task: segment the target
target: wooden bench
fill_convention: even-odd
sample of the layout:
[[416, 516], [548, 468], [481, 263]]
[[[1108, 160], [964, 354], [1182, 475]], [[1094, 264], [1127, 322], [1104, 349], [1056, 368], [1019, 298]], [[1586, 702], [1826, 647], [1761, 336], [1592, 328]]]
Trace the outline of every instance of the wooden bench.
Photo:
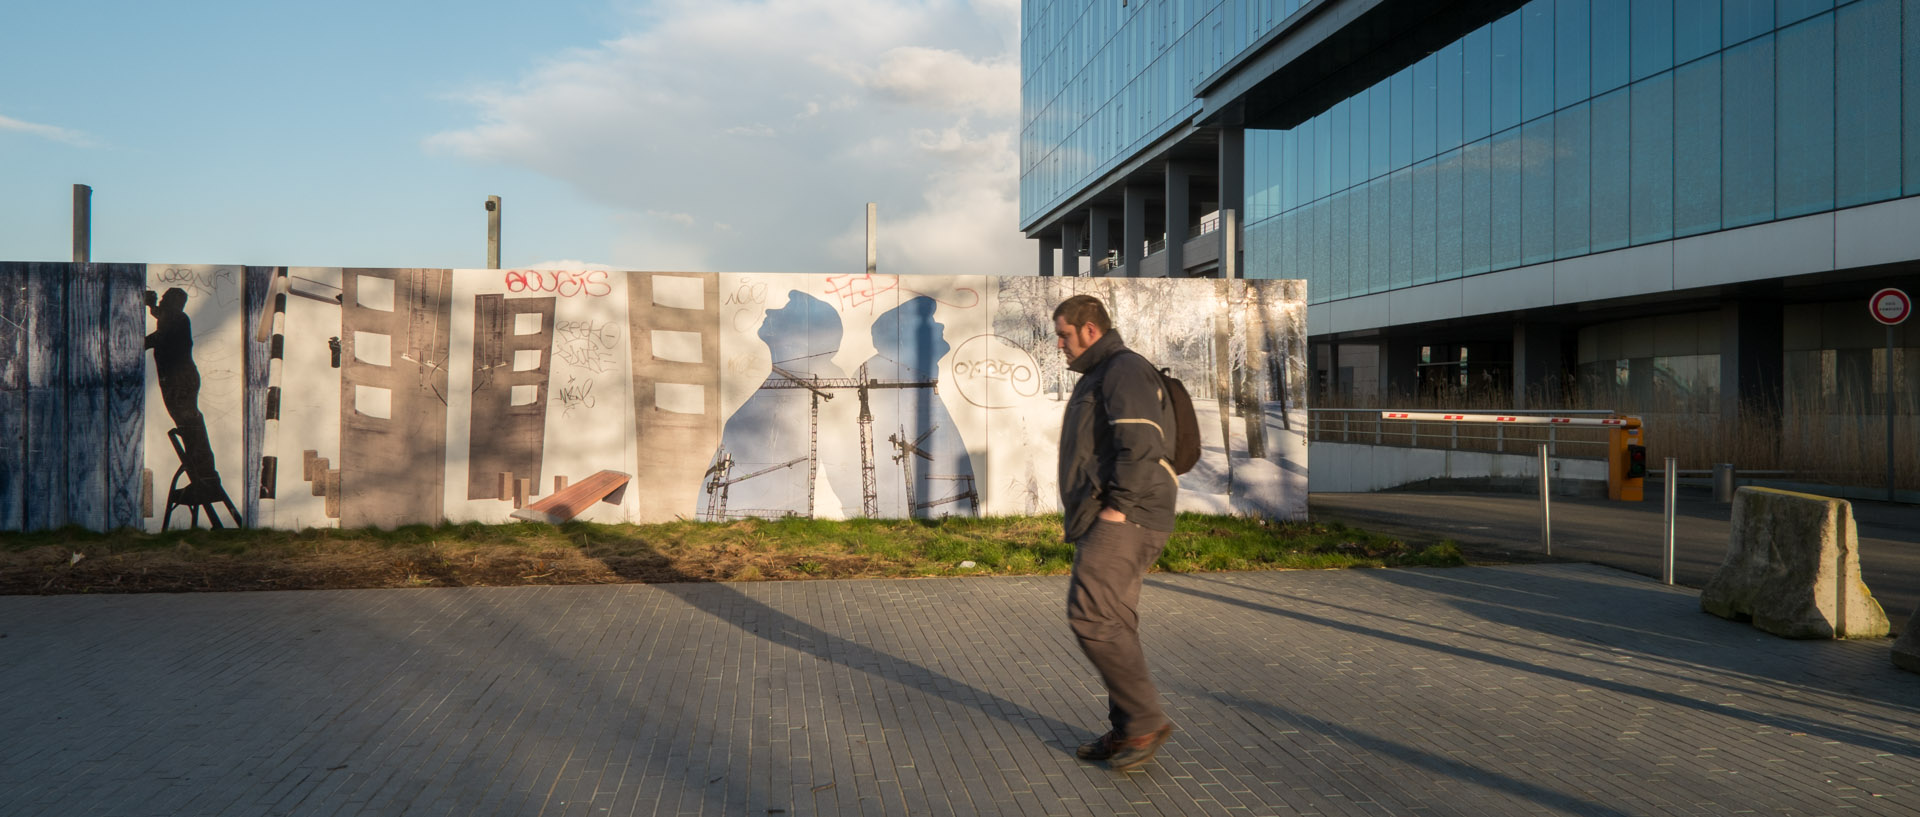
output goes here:
[[631, 479], [630, 474], [609, 470], [603, 470], [548, 497], [511, 513], [512, 518], [558, 525], [569, 521], [599, 500], [618, 505], [621, 493]]

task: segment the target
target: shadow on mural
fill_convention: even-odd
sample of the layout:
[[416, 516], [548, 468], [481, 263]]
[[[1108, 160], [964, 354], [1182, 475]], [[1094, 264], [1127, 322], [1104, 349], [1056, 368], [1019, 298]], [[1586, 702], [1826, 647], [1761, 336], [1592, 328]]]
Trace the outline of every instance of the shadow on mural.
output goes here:
[[615, 521], [801, 516], [822, 518], [1014, 515], [1056, 511], [1055, 460], [1063, 402], [1074, 381], [1053, 341], [1051, 308], [1074, 293], [1100, 296], [1132, 346], [1186, 382], [1202, 421], [1203, 460], [1181, 480], [1181, 509], [1304, 519], [1307, 481], [1304, 282], [993, 277], [234, 267], [173, 265], [0, 264], [0, 291], [25, 293], [0, 305], [0, 529], [228, 526], [296, 528], [529, 519]]

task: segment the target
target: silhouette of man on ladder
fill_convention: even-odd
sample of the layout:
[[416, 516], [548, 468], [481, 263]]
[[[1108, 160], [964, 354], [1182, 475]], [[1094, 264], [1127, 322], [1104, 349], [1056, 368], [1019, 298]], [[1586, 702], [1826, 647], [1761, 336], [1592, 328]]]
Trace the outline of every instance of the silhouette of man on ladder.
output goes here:
[[173, 512], [178, 508], [188, 509], [192, 526], [198, 527], [201, 510], [205, 510], [212, 528], [225, 528], [217, 510], [223, 505], [233, 527], [245, 527], [236, 508], [221, 484], [203, 415], [197, 406], [201, 379], [192, 355], [193, 338], [190, 320], [184, 310], [189, 295], [176, 286], [157, 298], [151, 289], [143, 297], [158, 326], [146, 337], [145, 346], [153, 352], [156, 375], [164, 404], [175, 425], [167, 434], [181, 464], [170, 482], [161, 530], [167, 530]]

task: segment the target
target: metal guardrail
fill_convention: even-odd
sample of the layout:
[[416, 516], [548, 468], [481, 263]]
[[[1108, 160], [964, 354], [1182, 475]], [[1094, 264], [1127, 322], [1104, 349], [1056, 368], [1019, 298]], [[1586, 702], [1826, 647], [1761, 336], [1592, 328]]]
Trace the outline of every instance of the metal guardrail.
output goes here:
[[[1436, 413], [1375, 409], [1310, 409], [1309, 440], [1389, 446], [1518, 454], [1533, 454], [1541, 443], [1547, 444], [1550, 456], [1589, 459], [1606, 459], [1611, 427], [1549, 424], [1492, 424], [1453, 420], [1424, 419]], [[1522, 417], [1611, 417], [1617, 414], [1610, 410], [1501, 410], [1500, 415]], [[1383, 419], [1383, 413], [1420, 414], [1418, 419]]]

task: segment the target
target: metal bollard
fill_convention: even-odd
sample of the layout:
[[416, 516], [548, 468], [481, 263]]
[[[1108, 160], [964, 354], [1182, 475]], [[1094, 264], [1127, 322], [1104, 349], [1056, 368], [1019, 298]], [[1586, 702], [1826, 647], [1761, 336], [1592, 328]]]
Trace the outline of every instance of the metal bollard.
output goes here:
[[1715, 501], [1722, 503], [1731, 503], [1735, 492], [1736, 474], [1736, 468], [1730, 463], [1716, 463], [1713, 467], [1713, 493]]
[[1551, 556], [1550, 507], [1550, 480], [1549, 447], [1547, 443], [1540, 443], [1538, 447], [1540, 467], [1539, 489], [1541, 502], [1541, 537], [1545, 553]]
[[1665, 460], [1665, 476], [1663, 482], [1665, 505], [1665, 543], [1663, 565], [1663, 582], [1668, 585], [1673, 585], [1675, 580], [1674, 564], [1675, 560], [1677, 504], [1677, 458], [1668, 456]]

